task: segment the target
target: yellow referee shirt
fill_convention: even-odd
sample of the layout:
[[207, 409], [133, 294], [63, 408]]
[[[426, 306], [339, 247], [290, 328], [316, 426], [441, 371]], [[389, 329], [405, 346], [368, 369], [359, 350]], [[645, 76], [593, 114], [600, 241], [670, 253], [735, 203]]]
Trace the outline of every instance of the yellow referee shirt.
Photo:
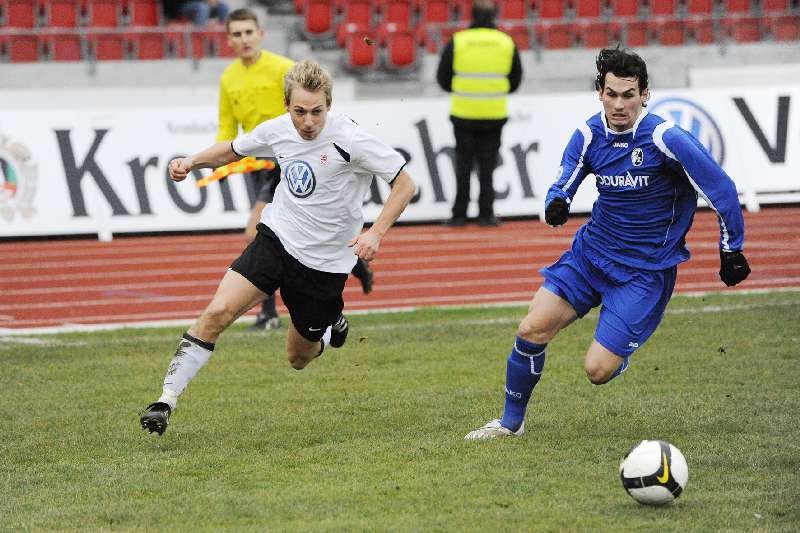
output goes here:
[[226, 68], [220, 78], [218, 142], [234, 139], [239, 134], [239, 124], [245, 132], [249, 132], [262, 122], [276, 117], [286, 112], [284, 102], [284, 75], [295, 64], [291, 59], [263, 50], [256, 62], [248, 67], [239, 58]]

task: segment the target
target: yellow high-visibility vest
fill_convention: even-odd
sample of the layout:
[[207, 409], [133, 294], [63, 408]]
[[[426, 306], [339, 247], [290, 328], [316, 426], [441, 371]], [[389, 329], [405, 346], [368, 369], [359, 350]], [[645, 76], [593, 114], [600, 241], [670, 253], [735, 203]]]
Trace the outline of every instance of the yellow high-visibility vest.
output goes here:
[[507, 95], [509, 91], [508, 75], [512, 66], [514, 46], [513, 40], [506, 34], [493, 28], [471, 28], [454, 33], [453, 42], [453, 70], [451, 104], [451, 116], [467, 119], [500, 119], [507, 118]]

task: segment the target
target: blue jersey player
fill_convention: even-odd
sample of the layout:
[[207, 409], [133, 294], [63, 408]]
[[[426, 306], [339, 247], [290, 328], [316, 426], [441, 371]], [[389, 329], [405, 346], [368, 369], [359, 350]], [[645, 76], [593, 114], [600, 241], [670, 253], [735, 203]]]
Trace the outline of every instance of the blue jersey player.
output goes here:
[[604, 109], [579, 126], [565, 148], [558, 177], [547, 193], [544, 219], [550, 226], [562, 226], [568, 218], [570, 203], [584, 177], [594, 174], [599, 195], [588, 221], [576, 232], [571, 248], [554, 264], [541, 270], [545, 281], [532, 300], [527, 316], [522, 320], [507, 364], [504, 415], [465, 435], [468, 440], [522, 435], [527, 402], [544, 369], [546, 346], [558, 332], [595, 307], [602, 305], [595, 334], [583, 364], [590, 383], [605, 384], [627, 369], [630, 356], [648, 340], [660, 322], [675, 285], [677, 265], [690, 257], [684, 239], [691, 225], [699, 193], [718, 216], [720, 229], [721, 279], [729, 287], [746, 279], [751, 270], [743, 254], [744, 225], [735, 184], [690, 133], [645, 110], [649, 95], [646, 64], [636, 53], [618, 49], [602, 49], [598, 55], [596, 87]]

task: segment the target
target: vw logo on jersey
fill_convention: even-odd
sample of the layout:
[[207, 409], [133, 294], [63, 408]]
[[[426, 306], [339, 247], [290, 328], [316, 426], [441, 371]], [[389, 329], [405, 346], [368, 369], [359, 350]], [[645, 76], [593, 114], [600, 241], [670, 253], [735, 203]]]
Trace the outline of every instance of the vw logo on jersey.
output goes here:
[[631, 156], [631, 161], [634, 166], [641, 166], [643, 161], [643, 153], [642, 149], [637, 147], [632, 151]]
[[305, 198], [312, 194], [316, 186], [316, 179], [313, 171], [310, 165], [304, 161], [300, 160], [292, 160], [285, 169], [284, 174], [289, 189], [292, 194], [299, 198]]
[[722, 165], [724, 161], [725, 151], [723, 136], [717, 124], [708, 112], [692, 101], [682, 98], [672, 97], [659, 100], [652, 105], [650, 112], [657, 114], [681, 127], [689, 132], [702, 144], [706, 147], [718, 164]]

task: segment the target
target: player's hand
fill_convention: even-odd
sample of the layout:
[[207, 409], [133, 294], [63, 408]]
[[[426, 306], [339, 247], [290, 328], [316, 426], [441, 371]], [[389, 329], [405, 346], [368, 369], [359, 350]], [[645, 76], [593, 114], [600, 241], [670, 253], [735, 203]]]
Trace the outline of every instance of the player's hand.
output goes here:
[[555, 198], [545, 207], [545, 222], [552, 227], [560, 226], [566, 223], [569, 215], [569, 209], [565, 200], [561, 198]]
[[721, 280], [728, 286], [734, 286], [747, 278], [751, 271], [748, 263], [744, 255], [741, 251], [734, 251], [732, 252], [720, 251], [721, 265], [719, 273]]
[[178, 182], [186, 178], [189, 173], [192, 169], [191, 166], [191, 162], [189, 158], [175, 158], [170, 161], [169, 166], [169, 173], [172, 180]]
[[369, 262], [375, 258], [380, 245], [380, 238], [376, 233], [369, 229], [351, 240], [347, 245], [353, 248], [355, 254], [362, 259]]

